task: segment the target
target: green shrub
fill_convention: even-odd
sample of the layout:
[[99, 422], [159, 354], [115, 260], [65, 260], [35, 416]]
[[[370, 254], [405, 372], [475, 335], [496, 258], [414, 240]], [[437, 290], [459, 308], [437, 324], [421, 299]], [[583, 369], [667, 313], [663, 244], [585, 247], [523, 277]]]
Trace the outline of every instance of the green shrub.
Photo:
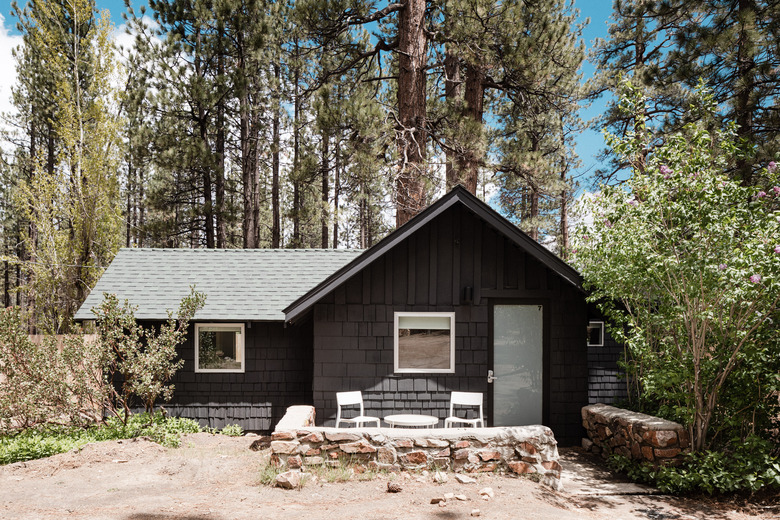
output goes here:
[[[615, 186], [604, 186], [584, 203], [589, 216], [573, 235], [573, 261], [584, 277], [589, 302], [595, 303], [608, 319], [608, 332], [626, 348], [625, 368], [632, 408], [681, 423], [689, 432], [693, 452], [737, 451], [750, 435], [771, 439], [772, 421], [780, 415], [777, 394], [780, 390], [777, 321], [780, 310], [780, 170], [774, 162], [756, 170], [755, 186], [746, 186], [730, 176], [734, 164], [747, 158], [732, 124], [719, 129], [711, 124], [714, 106], [711, 93], [699, 88], [693, 99], [698, 122], [685, 125], [679, 133], [656, 136], [642, 125], [641, 136], [607, 137], [615, 152], [628, 163], [640, 157], [627, 181]], [[646, 102], [640, 88], [626, 84], [621, 106], [643, 106]]]
[[649, 484], [666, 493], [681, 494], [699, 492], [711, 495], [736, 492], [753, 492], [763, 489], [780, 489], [780, 460], [771, 454], [772, 446], [766, 441], [752, 436], [738, 450], [731, 452], [704, 451], [688, 455], [680, 466], [655, 467], [647, 463], [639, 463], [618, 455], [612, 455], [608, 463], [612, 469], [625, 473], [633, 480]]
[[243, 429], [240, 425], [236, 424], [230, 424], [223, 427], [220, 433], [227, 436], [236, 437], [243, 435]]
[[53, 335], [47, 336], [36, 342], [31, 339], [27, 330], [27, 317], [18, 307], [0, 308], [0, 433], [51, 424], [66, 423], [73, 426], [85, 426], [100, 419], [100, 412], [108, 394], [107, 385], [102, 377], [101, 352], [100, 346], [95, 341], [86, 341], [82, 335], [63, 336], [60, 341]]
[[142, 437], [147, 437], [152, 441], [167, 447], [179, 447], [181, 434], [201, 432], [198, 422], [190, 419], [165, 417], [161, 412], [151, 417], [144, 413], [131, 416], [125, 425], [116, 417], [110, 418], [105, 425], [94, 426], [89, 428], [57, 427], [27, 429], [13, 436], [0, 436], [0, 464], [4, 464], [41, 458], [79, 448], [91, 442]]
[[116, 296], [107, 294], [103, 302], [94, 311], [97, 321], [97, 335], [93, 341], [80, 334], [64, 336], [60, 341], [53, 335], [44, 336], [39, 342], [31, 341], [27, 331], [27, 316], [17, 307], [0, 309], [0, 434], [18, 430], [60, 425], [83, 427], [101, 420], [104, 410], [126, 422], [131, 414], [131, 401], [140, 399], [147, 412], [153, 412], [157, 402], [170, 400], [175, 388], [169, 381], [184, 362], [177, 357], [176, 347], [184, 341], [190, 320], [204, 304], [205, 296], [192, 288], [190, 294], [182, 299], [177, 314], [169, 313], [169, 320], [157, 328], [144, 328], [136, 322], [133, 307], [127, 302], [121, 304]]

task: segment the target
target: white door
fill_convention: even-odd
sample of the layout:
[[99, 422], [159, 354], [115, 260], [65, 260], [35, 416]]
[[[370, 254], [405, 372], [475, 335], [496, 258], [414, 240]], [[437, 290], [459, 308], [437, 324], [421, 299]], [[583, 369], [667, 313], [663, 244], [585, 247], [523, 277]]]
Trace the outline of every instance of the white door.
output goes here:
[[493, 426], [516, 426], [543, 423], [543, 305], [513, 305], [493, 305], [493, 308], [493, 401]]

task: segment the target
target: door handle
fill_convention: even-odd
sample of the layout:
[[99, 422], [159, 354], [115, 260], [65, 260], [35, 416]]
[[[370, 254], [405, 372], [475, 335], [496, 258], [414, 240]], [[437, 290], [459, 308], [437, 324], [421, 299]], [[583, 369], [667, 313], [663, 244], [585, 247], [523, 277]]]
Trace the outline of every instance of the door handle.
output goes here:
[[498, 379], [498, 378], [494, 376], [494, 371], [492, 370], [488, 370], [487, 381], [489, 384], [494, 382], [494, 381]]

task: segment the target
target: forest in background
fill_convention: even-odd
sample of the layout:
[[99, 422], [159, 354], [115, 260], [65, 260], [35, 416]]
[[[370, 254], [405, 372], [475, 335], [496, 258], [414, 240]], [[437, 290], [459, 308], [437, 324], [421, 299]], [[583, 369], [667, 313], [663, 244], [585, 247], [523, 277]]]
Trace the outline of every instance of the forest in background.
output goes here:
[[[721, 121], [735, 121], [745, 153], [730, 169], [741, 182], [751, 184], [754, 166], [777, 155], [780, 6], [762, 0], [616, 1], [609, 38], [595, 43], [589, 57], [599, 71], [587, 82], [579, 70], [587, 54], [573, 2], [558, 0], [404, 0], [400, 2], [361, 0], [150, 0], [146, 10], [127, 9], [127, 26], [135, 38], [132, 48], [115, 50], [108, 14], [97, 12], [93, 0], [32, 0], [13, 9], [24, 43], [16, 52], [18, 81], [12, 95], [16, 113], [6, 117], [0, 166], [0, 303], [28, 309], [31, 330], [69, 331], [71, 318], [119, 247], [294, 248], [369, 247], [458, 182], [486, 199], [533, 237], [566, 258], [571, 207], [576, 189], [573, 138], [584, 126], [577, 113], [584, 102], [610, 92], [619, 99], [629, 80], [643, 95], [630, 108], [613, 102], [594, 124], [621, 136], [663, 135], [680, 127], [697, 114], [687, 110], [692, 91], [700, 81], [712, 91]], [[623, 167], [641, 168], [651, 149], [645, 149], [626, 163], [605, 152], [609, 167], [595, 178], [610, 183]]]

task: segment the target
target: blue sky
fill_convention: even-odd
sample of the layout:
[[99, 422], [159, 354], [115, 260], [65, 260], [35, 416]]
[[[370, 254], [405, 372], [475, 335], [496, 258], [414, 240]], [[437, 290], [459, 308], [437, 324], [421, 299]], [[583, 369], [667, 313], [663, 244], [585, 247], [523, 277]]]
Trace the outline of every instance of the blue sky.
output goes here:
[[[609, 18], [612, 12], [612, 2], [607, 0], [575, 0], [575, 7], [580, 10], [581, 19], [590, 18], [590, 24], [584, 29], [583, 38], [588, 49], [590, 48], [594, 39], [606, 37]], [[596, 155], [604, 146], [604, 139], [599, 131], [587, 130], [577, 137], [577, 152], [582, 162], [582, 167], [579, 172], [579, 179], [584, 189], [588, 187], [590, 174], [598, 167]], [[13, 67], [9, 49], [18, 33], [15, 28], [16, 19], [11, 16], [11, 0], [0, 0], [0, 13], [4, 19], [4, 27], [0, 35], [0, 68], [3, 72], [2, 76], [9, 78], [8, 69]], [[108, 9], [116, 26], [123, 25], [122, 15], [125, 11], [124, 0], [96, 0], [99, 9]], [[604, 99], [595, 101], [589, 108], [581, 110], [581, 118], [586, 121], [599, 114], [604, 108]], [[0, 111], [7, 108], [9, 89], [8, 85], [0, 85]], [[583, 72], [585, 79], [593, 75], [594, 67], [589, 63], [584, 63]], [[142, 2], [132, 1], [133, 8], [137, 11]], [[24, 4], [24, 0], [17, 0], [19, 4]]]

